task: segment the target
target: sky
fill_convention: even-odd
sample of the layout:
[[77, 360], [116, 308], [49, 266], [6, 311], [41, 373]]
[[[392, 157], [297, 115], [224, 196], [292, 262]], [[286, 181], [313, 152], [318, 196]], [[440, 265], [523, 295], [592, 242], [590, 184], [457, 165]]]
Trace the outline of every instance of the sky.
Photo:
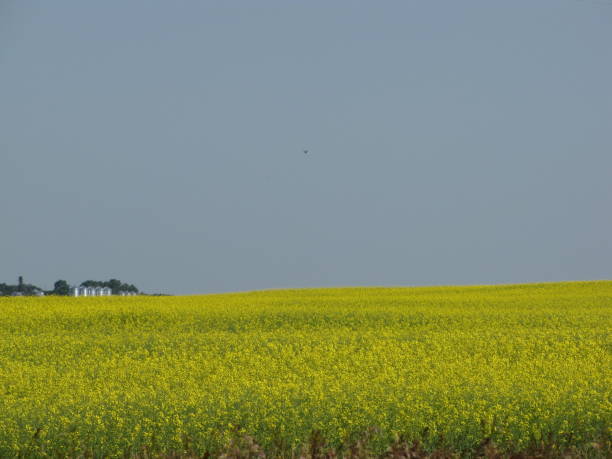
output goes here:
[[454, 285], [612, 279], [612, 3], [603, 0], [321, 1], [59, 1], [0, 0], [0, 282], [16, 283], [17, 276], [48, 290], [58, 278], [75, 285], [85, 280], [118, 278], [151, 293], [191, 294], [292, 287]]

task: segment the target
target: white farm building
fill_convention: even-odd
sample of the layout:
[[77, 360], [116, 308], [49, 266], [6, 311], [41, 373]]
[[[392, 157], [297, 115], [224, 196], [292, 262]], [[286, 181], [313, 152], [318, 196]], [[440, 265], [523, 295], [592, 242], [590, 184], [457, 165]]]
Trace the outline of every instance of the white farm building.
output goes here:
[[112, 292], [111, 288], [107, 287], [89, 287], [80, 286], [76, 287], [70, 287], [70, 295], [75, 297], [98, 296], [111, 296]]

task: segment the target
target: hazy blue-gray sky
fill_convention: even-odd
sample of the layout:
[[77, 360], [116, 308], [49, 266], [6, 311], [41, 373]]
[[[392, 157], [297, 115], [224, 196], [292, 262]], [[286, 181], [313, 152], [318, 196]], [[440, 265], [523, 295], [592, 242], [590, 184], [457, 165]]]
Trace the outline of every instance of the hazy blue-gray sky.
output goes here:
[[603, 1], [551, 0], [497, 1], [214, 1], [188, 2], [160, 1], [0, 1], [0, 282], [14, 283], [18, 274], [47, 289], [60, 277], [74, 284], [87, 279], [121, 278], [149, 292], [192, 293], [306, 286], [469, 284], [612, 278], [612, 4]]

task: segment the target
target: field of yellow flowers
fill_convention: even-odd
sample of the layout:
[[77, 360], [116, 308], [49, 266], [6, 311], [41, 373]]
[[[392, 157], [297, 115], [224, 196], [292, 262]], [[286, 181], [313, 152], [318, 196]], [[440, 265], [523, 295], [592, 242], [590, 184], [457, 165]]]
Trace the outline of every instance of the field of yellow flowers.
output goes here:
[[291, 455], [311, 439], [314, 432], [339, 451], [367, 432], [373, 449], [381, 452], [396, 438], [420, 442], [425, 450], [445, 448], [467, 454], [488, 438], [504, 451], [520, 451], [542, 442], [577, 450], [608, 449], [612, 414], [612, 281], [597, 281], [522, 285], [467, 287], [305, 289], [178, 297], [38, 298], [0, 298], [0, 457], [72, 456], [85, 455], [117, 457], [187, 451], [199, 453], [220, 451], [241, 435], [249, 435], [270, 455]]

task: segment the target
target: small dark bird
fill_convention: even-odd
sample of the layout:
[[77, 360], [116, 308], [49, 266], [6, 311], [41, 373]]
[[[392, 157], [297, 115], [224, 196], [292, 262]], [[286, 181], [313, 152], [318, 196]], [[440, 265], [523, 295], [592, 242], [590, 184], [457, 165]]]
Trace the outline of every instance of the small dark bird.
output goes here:
[[306, 154], [310, 151], [308, 150], [303, 150], [303, 153]]

